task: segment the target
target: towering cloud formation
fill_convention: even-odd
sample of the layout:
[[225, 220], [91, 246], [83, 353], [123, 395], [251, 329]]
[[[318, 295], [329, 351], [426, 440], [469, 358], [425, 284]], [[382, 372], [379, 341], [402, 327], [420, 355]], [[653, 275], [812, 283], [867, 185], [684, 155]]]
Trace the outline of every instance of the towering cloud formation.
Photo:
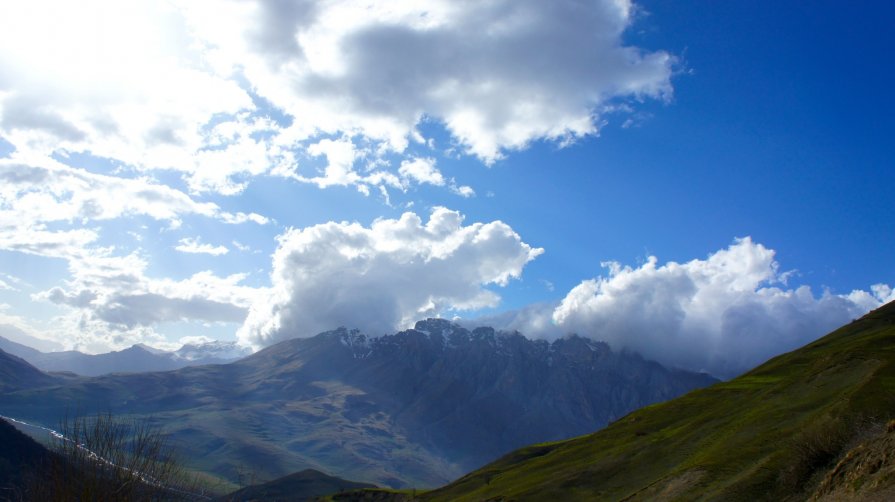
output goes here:
[[787, 274], [780, 272], [772, 250], [744, 238], [702, 260], [658, 265], [655, 256], [636, 269], [615, 263], [603, 263], [610, 275], [584, 281], [570, 291], [552, 313], [558, 331], [577, 332], [607, 341], [615, 348], [632, 350], [670, 365], [699, 370], [706, 370], [719, 376], [730, 376], [748, 369], [772, 356], [798, 347], [886, 302], [895, 300], [895, 294], [887, 285], [875, 285], [870, 292], [855, 291], [847, 295], [823, 294], [816, 298], [808, 286], [786, 289]]
[[405, 213], [398, 219], [377, 220], [368, 228], [356, 223], [329, 223], [288, 231], [279, 237], [279, 246], [273, 257], [272, 289], [254, 303], [239, 336], [242, 341], [256, 345], [265, 345], [289, 338], [312, 335], [341, 325], [361, 328], [372, 335], [390, 332], [415, 320], [451, 309], [475, 309], [497, 305], [499, 296], [484, 286], [491, 284], [501, 286], [520, 276], [524, 265], [544, 251], [528, 245], [507, 225], [499, 221], [464, 225], [462, 214], [443, 208], [435, 208], [426, 224], [414, 213]]

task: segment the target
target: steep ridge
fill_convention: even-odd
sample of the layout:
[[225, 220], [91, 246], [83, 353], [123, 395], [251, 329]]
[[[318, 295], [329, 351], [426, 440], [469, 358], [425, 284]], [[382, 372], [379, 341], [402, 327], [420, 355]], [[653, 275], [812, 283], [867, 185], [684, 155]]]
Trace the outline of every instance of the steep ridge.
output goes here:
[[0, 350], [0, 392], [8, 392], [56, 384], [58, 382], [55, 378], [35, 368], [19, 357], [12, 355]]
[[[657, 500], [807, 500], [821, 481], [854, 444], [895, 416], [895, 304], [888, 304], [800, 349], [778, 357], [736, 379], [631, 413], [599, 432], [570, 440], [530, 446], [513, 452], [443, 488], [425, 494], [426, 500], [525, 500], [530, 499]], [[817, 496], [855, 488], [842, 486], [834, 475]], [[892, 477], [876, 481], [881, 490], [891, 486]], [[853, 500], [875, 497], [871, 489]], [[884, 451], [876, 456], [895, 456], [895, 451]]]
[[528, 443], [569, 437], [596, 429], [629, 411], [716, 382], [708, 375], [669, 370], [635, 355], [614, 353], [606, 345], [576, 336], [548, 343], [483, 327], [470, 331], [441, 319], [419, 322], [415, 329], [371, 339], [359, 332], [340, 329], [309, 338], [285, 341], [231, 364], [185, 368], [173, 372], [110, 376], [73, 381], [59, 388], [0, 395], [0, 405], [11, 416], [52, 423], [66, 406], [148, 416], [162, 423], [190, 453], [192, 466], [235, 482], [249, 470], [261, 481], [309, 468], [383, 486], [437, 486], [508, 451]]

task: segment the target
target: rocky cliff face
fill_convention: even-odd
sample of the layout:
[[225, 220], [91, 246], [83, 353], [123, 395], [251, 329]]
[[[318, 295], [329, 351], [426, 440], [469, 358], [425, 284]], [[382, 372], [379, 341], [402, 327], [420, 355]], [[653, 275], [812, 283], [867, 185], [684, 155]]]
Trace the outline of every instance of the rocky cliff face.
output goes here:
[[289, 368], [280, 358], [300, 357], [303, 361], [290, 382], [335, 378], [365, 392], [348, 400], [343, 412], [357, 420], [386, 412], [412, 441], [431, 449], [464, 468], [481, 464], [524, 444], [566, 438], [591, 432], [636, 409], [655, 402], [666, 400], [717, 381], [708, 375], [667, 369], [637, 355], [612, 352], [607, 344], [574, 335], [551, 342], [530, 340], [518, 333], [499, 332], [487, 327], [468, 330], [440, 318], [418, 322], [414, 329], [372, 339], [359, 332], [340, 329], [310, 339], [294, 340], [269, 348], [236, 364], [250, 366], [271, 357], [280, 362], [261, 366]]

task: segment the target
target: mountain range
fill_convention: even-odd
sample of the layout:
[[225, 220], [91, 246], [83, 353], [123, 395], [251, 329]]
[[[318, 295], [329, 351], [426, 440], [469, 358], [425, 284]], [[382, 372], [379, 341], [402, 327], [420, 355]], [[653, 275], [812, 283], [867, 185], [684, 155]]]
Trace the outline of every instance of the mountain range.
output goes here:
[[[435, 465], [457, 467], [476, 440], [484, 450], [498, 443], [496, 431], [519, 431], [519, 421], [536, 430], [551, 410], [557, 410], [546, 422], [556, 428], [570, 425], [570, 416], [600, 409], [599, 399], [629, 401], [644, 383], [674, 392], [674, 385], [711, 382], [711, 377], [668, 370], [634, 355], [614, 353], [604, 344], [575, 336], [549, 343], [484, 328], [469, 331], [442, 320], [428, 320], [407, 331], [374, 339], [343, 329], [276, 345], [235, 363], [148, 374], [119, 374], [98, 378], [44, 374], [17, 357], [0, 352], [0, 409], [32, 416], [58, 411], [58, 401], [68, 396], [121, 398], [124, 386], [149, 400], [120, 404], [138, 414], [162, 409], [159, 420], [169, 428], [194, 437], [191, 462], [205, 455], [224, 457], [242, 451], [245, 465], [268, 466], [287, 451], [301, 458], [301, 471], [231, 493], [220, 500], [277, 500], [308, 496], [323, 500], [687, 500], [882, 501], [895, 499], [895, 303], [890, 303], [802, 348], [777, 357], [747, 373], [617, 417], [605, 428], [567, 440], [535, 441], [434, 490], [382, 490], [326, 474], [307, 465], [325, 465], [354, 479], [372, 480], [379, 474], [407, 475], [392, 458], [396, 454], [419, 467]], [[217, 430], [214, 424], [206, 427], [199, 420], [229, 419], [232, 427], [216, 446], [194, 440]], [[16, 457], [0, 447], [0, 461], [12, 465]], [[284, 443], [281, 451], [268, 444], [274, 438]], [[233, 385], [228, 392], [208, 384]], [[373, 455], [374, 448], [393, 448]], [[258, 421], [240, 420], [246, 413]], [[590, 416], [607, 416], [604, 409]]]
[[9, 416], [52, 426], [67, 409], [146, 417], [160, 424], [185, 451], [187, 465], [237, 487], [247, 474], [261, 482], [305, 469], [314, 469], [344, 478], [393, 487], [429, 487], [441, 485], [513, 449], [532, 443], [562, 439], [596, 430], [634, 410], [716, 382], [712, 376], [665, 368], [635, 354], [614, 352], [605, 344], [574, 335], [548, 343], [485, 327], [469, 330], [441, 319], [429, 319], [397, 334], [371, 338], [355, 330], [339, 329], [303, 339], [288, 340], [229, 364], [185, 367], [174, 371], [126, 374], [120, 373], [91, 378], [56, 375], [52, 384], [0, 393], [0, 411]]
[[235, 342], [225, 342], [215, 341], [198, 344], [186, 344], [176, 351], [165, 351], [138, 344], [124, 350], [95, 355], [74, 351], [43, 352], [0, 336], [0, 350], [19, 357], [41, 370], [49, 372], [69, 372], [85, 376], [97, 376], [112, 373], [135, 373], [172, 370], [190, 366], [231, 362], [252, 353], [250, 349], [238, 346]]

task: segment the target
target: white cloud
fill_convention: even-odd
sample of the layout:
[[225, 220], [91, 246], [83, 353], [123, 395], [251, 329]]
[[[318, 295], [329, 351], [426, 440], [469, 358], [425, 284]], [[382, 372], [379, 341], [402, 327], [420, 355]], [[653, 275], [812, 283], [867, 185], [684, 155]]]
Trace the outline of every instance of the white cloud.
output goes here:
[[[187, 6], [188, 18], [199, 35], [221, 49], [223, 59], [232, 68], [240, 68], [263, 96], [286, 110], [302, 110], [300, 129], [306, 134], [350, 132], [386, 142], [398, 152], [406, 148], [409, 138], [420, 138], [415, 126], [426, 116], [443, 122], [466, 151], [489, 162], [501, 157], [505, 150], [524, 148], [530, 141], [542, 138], [563, 140], [596, 133], [600, 106], [616, 98], [639, 97], [663, 98], [669, 95], [672, 57], [662, 51], [648, 52], [622, 44], [622, 34], [632, 22], [632, 6], [628, 1], [556, 2], [506, 0], [494, 2], [434, 1], [423, 5], [411, 2], [373, 3], [347, 0], [327, 3], [308, 2], [300, 5], [256, 2], [220, 7], [218, 2], [190, 2]], [[229, 29], [240, 25], [237, 19], [248, 19], [239, 38]], [[223, 17], [223, 28], [211, 25]]]
[[214, 256], [220, 256], [228, 253], [229, 249], [223, 245], [214, 246], [210, 244], [201, 243], [199, 238], [181, 238], [175, 249], [180, 252], [194, 254], [208, 254]]
[[[0, 65], [4, 70], [0, 79], [0, 134], [19, 150], [42, 153], [87, 152], [143, 169], [173, 169], [201, 177], [210, 170], [196, 154], [209, 145], [204, 128], [213, 117], [225, 117], [242, 124], [239, 113], [255, 109], [251, 98], [230, 75], [217, 74], [207, 66], [201, 47], [196, 43], [179, 12], [166, 3], [146, 1], [122, 3], [106, 0], [91, 0], [77, 3], [37, 0], [25, 3], [4, 3], [0, 11]], [[254, 172], [244, 166], [240, 171]]]
[[451, 190], [455, 193], [465, 198], [474, 197], [476, 194], [473, 188], [469, 186], [464, 186], [466, 185], [460, 186], [452, 185]]
[[160, 324], [187, 321], [215, 323], [242, 323], [249, 306], [263, 290], [242, 285], [246, 274], [235, 274], [221, 278], [210, 271], [198, 272], [183, 280], [157, 279], [146, 276], [147, 260], [136, 253], [123, 256], [114, 256], [109, 249], [94, 249], [80, 255], [68, 257], [71, 277], [63, 287], [57, 287], [32, 295], [34, 301], [46, 301], [69, 308], [68, 312], [56, 318], [53, 322], [55, 328], [51, 336], [67, 347], [96, 352], [122, 348], [137, 343], [145, 343], [155, 346], [169, 344], [156, 330]]
[[443, 208], [435, 208], [426, 224], [415, 213], [407, 212], [399, 219], [379, 219], [367, 228], [357, 223], [333, 222], [288, 231], [279, 237], [279, 245], [273, 257], [272, 288], [253, 305], [238, 337], [245, 343], [266, 345], [289, 338], [308, 336], [343, 325], [361, 328], [372, 334], [388, 332], [420, 318], [453, 309], [465, 310], [496, 306], [500, 296], [485, 287], [490, 284], [504, 287], [511, 279], [520, 277], [523, 267], [544, 250], [528, 246], [508, 225], [499, 221], [464, 225], [462, 214]]
[[230, 213], [223, 211], [214, 203], [196, 201], [183, 192], [145, 178], [127, 178], [93, 173], [84, 169], [74, 168], [43, 156], [31, 156], [23, 160], [16, 157], [0, 160], [0, 216], [19, 222], [26, 221], [36, 224], [51, 222], [81, 222], [107, 220], [136, 215], [145, 215], [157, 220], [170, 222], [174, 226], [179, 225], [181, 216], [192, 214], [217, 219], [226, 223], [237, 224], [249, 221], [259, 224], [266, 224], [268, 219], [258, 214]]
[[413, 180], [421, 184], [425, 183], [437, 186], [444, 186], [445, 180], [441, 172], [435, 167], [436, 163], [435, 159], [431, 158], [414, 158], [402, 161], [398, 171], [401, 177], [409, 180]]
[[895, 300], [895, 295], [887, 285], [875, 285], [870, 292], [855, 291], [847, 295], [837, 295], [825, 292], [817, 298], [807, 286], [787, 289], [772, 250], [744, 238], [704, 259], [680, 264], [672, 261], [660, 266], [654, 256], [637, 269], [612, 262], [603, 264], [609, 275], [584, 281], [570, 291], [552, 313], [554, 326], [543, 327], [543, 316], [525, 315], [539, 320], [540, 325], [515, 324], [524, 332], [554, 334], [558, 331], [576, 332], [604, 340], [617, 349], [633, 350], [665, 364], [696, 370], [706, 370], [716, 375], [728, 377], [748, 369], [773, 356], [796, 348], [884, 303]]
[[314, 156], [324, 156], [326, 160], [326, 166], [322, 175], [309, 178], [302, 177], [298, 178], [304, 182], [314, 183], [323, 188], [335, 185], [344, 186], [358, 183], [361, 178], [354, 170], [353, 166], [358, 155], [354, 145], [350, 138], [343, 138], [339, 140], [325, 139], [308, 146], [308, 153]]
[[97, 232], [90, 229], [60, 230], [48, 230], [45, 225], [31, 223], [26, 220], [15, 219], [12, 215], [0, 211], [0, 249], [41, 256], [59, 258], [65, 258], [82, 255], [85, 249], [98, 238]]
[[391, 184], [394, 186], [400, 186], [402, 190], [406, 192], [413, 184], [427, 184], [435, 186], [447, 186], [450, 191], [462, 197], [467, 198], [476, 196], [473, 188], [469, 186], [458, 186], [455, 179], [446, 179], [439, 169], [436, 167], [437, 163], [436, 159], [429, 157], [413, 157], [402, 161], [398, 170], [398, 174], [400, 178], [400, 183]]
[[252, 252], [253, 248], [249, 245], [244, 244], [236, 240], [231, 241], [231, 243], [235, 248], [241, 252]]
[[[412, 163], [419, 156], [407, 151], [411, 141], [429, 151], [435, 145], [419, 131], [425, 121], [446, 126], [455, 148], [490, 163], [541, 138], [565, 143], [598, 132], [601, 112], [614, 102], [670, 97], [673, 58], [664, 51], [650, 52], [623, 44], [622, 35], [632, 22], [632, 3], [622, 0], [575, 1], [503, 0], [488, 2], [437, 0], [426, 2], [337, 0], [332, 2], [194, 1], [158, 2], [139, 0], [124, 5], [111, 0], [65, 1], [37, 0], [0, 5], [0, 135], [19, 151], [44, 154], [80, 152], [116, 161], [143, 172], [159, 169], [180, 172], [192, 193], [238, 194], [257, 176], [288, 176], [324, 187], [356, 185], [362, 193], [399, 187], [401, 159]], [[405, 179], [442, 186], [468, 197], [474, 190], [447, 182], [438, 171], [409, 171]], [[326, 156], [324, 173], [299, 175], [298, 159]], [[357, 160], [379, 161], [390, 151], [400, 159], [375, 170], [357, 169]], [[287, 117], [277, 122], [268, 114]]]

